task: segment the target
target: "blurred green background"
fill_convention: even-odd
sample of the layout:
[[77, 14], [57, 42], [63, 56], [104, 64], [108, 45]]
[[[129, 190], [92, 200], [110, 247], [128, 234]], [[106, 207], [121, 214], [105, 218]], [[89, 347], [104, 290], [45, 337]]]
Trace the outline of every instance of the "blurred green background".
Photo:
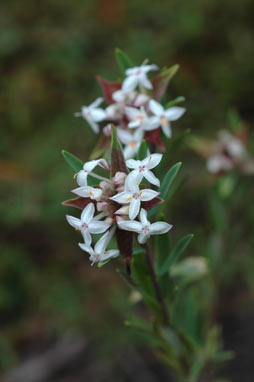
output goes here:
[[[120, 47], [139, 65], [146, 58], [162, 67], [180, 63], [180, 70], [170, 85], [168, 97], [186, 96], [187, 115], [176, 123], [175, 133], [191, 128], [194, 133], [213, 138], [217, 130], [227, 126], [228, 109], [237, 109], [241, 118], [251, 129], [253, 121], [253, 48], [251, 44], [252, 2], [248, 0], [237, 1], [195, 0], [148, 1], [142, 0], [91, 0], [70, 2], [66, 0], [17, 0], [0, 2], [0, 61], [1, 75], [0, 98], [1, 124], [0, 153], [0, 228], [1, 235], [0, 256], [0, 369], [2, 374], [9, 372], [29, 355], [36, 354], [51, 341], [66, 332], [82, 333], [92, 350], [91, 362], [101, 359], [109, 370], [119, 352], [141, 346], [139, 341], [121, 324], [133, 311], [128, 301], [129, 291], [115, 272], [115, 264], [111, 263], [100, 270], [91, 267], [86, 256], [77, 246], [77, 234], [66, 224], [65, 213], [72, 211], [60, 206], [61, 201], [70, 197], [70, 190], [74, 184], [71, 171], [61, 156], [61, 149], [66, 149], [86, 161], [97, 138], [83, 120], [72, 117], [73, 113], [94, 100], [101, 92], [94, 78], [98, 74], [114, 81], [120, 74], [114, 56], [114, 47]], [[176, 227], [172, 237], [179, 237], [181, 233], [196, 232], [196, 239], [191, 252], [196, 255], [204, 255], [206, 250], [206, 235], [209, 231], [206, 200], [202, 178], [207, 176], [201, 159], [184, 147], [168, 156], [170, 164], [180, 160], [184, 163], [183, 172], [190, 176], [184, 189], [175, 195], [169, 214], [170, 221]], [[244, 365], [239, 358], [234, 370], [235, 379]], [[120, 372], [119, 376], [110, 375], [111, 381], [126, 381]], [[102, 381], [91, 374], [90, 381]], [[249, 238], [243, 235], [243, 243]], [[158, 369], [153, 374], [158, 377]]]

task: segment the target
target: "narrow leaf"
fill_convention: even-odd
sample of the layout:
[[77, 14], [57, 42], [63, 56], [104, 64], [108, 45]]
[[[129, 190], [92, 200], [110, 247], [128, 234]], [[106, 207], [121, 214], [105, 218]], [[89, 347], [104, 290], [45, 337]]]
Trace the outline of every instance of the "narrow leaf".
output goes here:
[[78, 158], [72, 154], [64, 150], [62, 150], [62, 154], [68, 164], [77, 172], [83, 169], [83, 167], [84, 163]]
[[76, 198], [70, 199], [63, 202], [61, 204], [65, 206], [69, 206], [77, 208], [81, 210], [83, 210], [89, 203], [93, 202], [96, 208], [96, 204], [95, 201], [90, 199], [91, 198], [77, 197]]
[[137, 158], [138, 160], [142, 160], [146, 158], [147, 156], [147, 150], [148, 150], [146, 141], [144, 140], [143, 139], [139, 148], [138, 155], [137, 153]]
[[112, 125], [111, 134], [112, 139], [111, 144], [111, 177], [113, 177], [116, 173], [117, 172], [123, 172], [127, 174], [128, 173], [128, 169], [127, 169], [123, 153], [121, 144], [120, 143], [117, 136], [117, 131], [114, 125], [113, 127]]
[[127, 69], [135, 66], [131, 60], [127, 55], [127, 54], [122, 51], [121, 49], [117, 48], [116, 47], [115, 52], [116, 59], [121, 70], [123, 75], [125, 75], [125, 72]]
[[181, 103], [185, 101], [185, 98], [182, 96], [180, 96], [174, 99], [175, 100], [170, 101], [166, 104], [165, 109], [167, 109], [177, 104]]
[[152, 95], [155, 100], [160, 101], [167, 89], [168, 85], [170, 81], [176, 73], [179, 68], [179, 65], [175, 65], [165, 70], [159, 74], [155, 77], [154, 77], [152, 81], [153, 85]]
[[120, 89], [121, 89], [122, 84], [119, 82], [114, 82], [103, 79], [101, 76], [96, 76], [96, 78], [98, 82], [101, 87], [104, 94], [104, 97], [109, 104], [111, 104], [115, 103], [114, 99], [112, 98], [112, 94], [116, 91]]
[[161, 136], [161, 129], [160, 127], [156, 129], [151, 131], [146, 131], [145, 135], [145, 139], [150, 142], [153, 143], [160, 148], [161, 151], [166, 152], [166, 149], [162, 141]]
[[176, 262], [182, 254], [189, 244], [194, 235], [192, 234], [188, 234], [179, 240], [171, 251], [169, 255], [161, 266], [159, 270], [159, 276], [162, 276], [169, 271], [169, 269], [172, 265], [176, 263]]

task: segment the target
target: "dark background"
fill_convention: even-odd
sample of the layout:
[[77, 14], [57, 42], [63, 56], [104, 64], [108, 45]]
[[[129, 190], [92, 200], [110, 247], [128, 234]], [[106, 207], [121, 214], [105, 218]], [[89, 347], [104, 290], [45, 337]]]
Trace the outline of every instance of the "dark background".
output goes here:
[[[186, 96], [187, 114], [175, 125], [178, 132], [191, 128], [193, 133], [212, 138], [220, 128], [227, 127], [228, 110], [235, 109], [251, 131], [253, 120], [253, 48], [251, 41], [253, 15], [252, 2], [247, 0], [192, 0], [152, 1], [138, 0], [91, 0], [70, 2], [66, 0], [20, 0], [0, 2], [0, 65], [1, 71], [0, 100], [1, 122], [0, 153], [0, 228], [1, 235], [0, 258], [0, 368], [2, 375], [7, 374], [32, 355], [43, 354], [65, 335], [70, 335], [74, 342], [84, 337], [84, 349], [67, 368], [59, 378], [78, 381], [170, 380], [166, 370], [157, 364], [152, 354], [145, 350], [141, 340], [123, 326], [123, 321], [130, 315], [133, 308], [128, 301], [129, 291], [115, 271], [115, 262], [101, 269], [91, 268], [86, 255], [77, 248], [77, 235], [65, 222], [65, 214], [70, 211], [60, 205], [61, 201], [68, 198], [73, 185], [72, 172], [61, 157], [61, 149], [66, 149], [86, 161], [97, 138], [83, 120], [74, 118], [73, 113], [83, 105], [90, 104], [101, 92], [94, 78], [97, 73], [114, 81], [120, 74], [114, 58], [114, 47], [120, 47], [139, 65], [146, 58], [162, 67], [180, 63], [180, 70], [172, 82], [168, 94], [169, 99], [179, 95]], [[182, 170], [191, 177], [186, 189], [176, 194], [170, 213], [170, 220], [176, 227], [174, 234], [177, 238], [181, 233], [196, 232], [196, 238], [190, 253], [203, 256], [208, 229], [206, 200], [202, 190], [205, 163], [185, 147], [173, 154], [169, 159], [171, 164], [180, 160], [187, 164]], [[234, 348], [239, 356], [223, 374], [234, 382], [250, 382], [253, 369], [248, 342], [252, 319], [250, 302], [246, 300], [246, 293], [235, 302], [235, 288], [233, 288], [234, 309], [225, 309], [221, 319], [227, 348]], [[253, 275], [247, 274], [248, 286], [252, 283]], [[246, 282], [237, 281], [245, 292]], [[227, 307], [228, 294], [223, 302]], [[137, 377], [137, 370], [144, 374]]]

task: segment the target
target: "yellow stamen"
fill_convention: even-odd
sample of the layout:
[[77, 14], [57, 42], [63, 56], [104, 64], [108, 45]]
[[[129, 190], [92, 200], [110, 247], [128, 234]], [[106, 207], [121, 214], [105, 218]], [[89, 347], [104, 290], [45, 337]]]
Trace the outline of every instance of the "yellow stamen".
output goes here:
[[80, 231], [80, 228], [78, 227], [75, 228], [76, 231]]
[[164, 117], [161, 119], [162, 126], [163, 125], [167, 125], [168, 123], [168, 119]]
[[142, 194], [142, 192], [140, 192], [138, 196], [140, 197]]
[[141, 122], [143, 120], [143, 116], [139, 115], [138, 114], [137, 119]]
[[134, 148], [136, 143], [133, 141], [129, 142], [128, 141], [128, 145], [132, 148]]
[[89, 194], [91, 196], [93, 196], [93, 192], [90, 191]]
[[132, 198], [132, 196], [128, 198], [127, 197], [126, 202], [127, 202], [131, 200]]
[[78, 174], [79, 173], [75, 173], [73, 177], [73, 179], [77, 179], [76, 178]]

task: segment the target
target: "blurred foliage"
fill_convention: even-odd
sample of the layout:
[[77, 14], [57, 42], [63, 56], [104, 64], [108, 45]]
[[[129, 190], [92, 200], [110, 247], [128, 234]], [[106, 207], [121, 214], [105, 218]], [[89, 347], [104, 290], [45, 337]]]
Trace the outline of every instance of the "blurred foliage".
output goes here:
[[[167, 213], [174, 225], [172, 236], [179, 237], [184, 232], [195, 232], [194, 255], [208, 255], [212, 268], [227, 253], [232, 256], [218, 278], [225, 284], [232, 273], [237, 277], [239, 269], [243, 269], [253, 289], [254, 278], [250, 255], [254, 245], [248, 241], [254, 227], [253, 208], [250, 210], [253, 183], [252, 179], [238, 179], [235, 186], [236, 192], [224, 200], [211, 186], [212, 180], [207, 176], [203, 160], [183, 148], [185, 132], [189, 129], [203, 136], [214, 137], [217, 130], [226, 126], [228, 109], [239, 110], [240, 118], [248, 125], [253, 124], [252, 93], [254, 56], [251, 52], [251, 0], [217, 2], [213, 0], [173, 0], [169, 1], [99, 0], [76, 1], [58, 0], [14, 0], [0, 4], [0, 100], [1, 122], [0, 157], [0, 224], [1, 234], [0, 275], [0, 369], [6, 370], [15, 365], [21, 353], [26, 349], [25, 344], [42, 335], [49, 335], [68, 328], [82, 330], [86, 336], [104, 340], [104, 348], [112, 347], [112, 331], [125, 341], [132, 340], [120, 327], [129, 310], [126, 290], [110, 264], [101, 270], [91, 269], [86, 258], [75, 245], [75, 233], [67, 226], [64, 216], [67, 211], [59, 203], [69, 197], [68, 191], [74, 183], [71, 178], [72, 174], [61, 157], [61, 149], [66, 149], [86, 161], [97, 138], [83, 120], [74, 118], [72, 114], [84, 104], [88, 104], [101, 94], [94, 78], [97, 73], [112, 80], [121, 75], [114, 60], [114, 47], [121, 47], [138, 65], [146, 58], [160, 66], [180, 64], [180, 70], [171, 83], [168, 95], [170, 99], [180, 94], [186, 97], [187, 115], [177, 123], [176, 139], [167, 143], [169, 154], [165, 160], [171, 165], [179, 161], [183, 162], [182, 188], [178, 191], [176, 182], [174, 200]], [[247, 288], [242, 274], [237, 284]], [[216, 185], [225, 193], [228, 184]], [[227, 295], [222, 295], [223, 302], [227, 305]]]

